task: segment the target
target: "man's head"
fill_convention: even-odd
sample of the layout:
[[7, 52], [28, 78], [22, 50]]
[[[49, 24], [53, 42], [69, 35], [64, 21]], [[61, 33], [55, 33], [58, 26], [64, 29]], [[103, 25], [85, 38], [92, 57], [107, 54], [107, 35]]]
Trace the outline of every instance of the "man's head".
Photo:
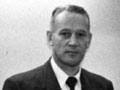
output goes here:
[[47, 32], [48, 40], [49, 44], [52, 48], [53, 54], [53, 56], [57, 64], [61, 66], [64, 65], [72, 67], [77, 66], [80, 64], [90, 44], [91, 39], [90, 26], [90, 22], [89, 17], [86, 11], [81, 7], [73, 5], [68, 5], [70, 6], [60, 7], [56, 8], [53, 12], [52, 14], [51, 25], [51, 30]]

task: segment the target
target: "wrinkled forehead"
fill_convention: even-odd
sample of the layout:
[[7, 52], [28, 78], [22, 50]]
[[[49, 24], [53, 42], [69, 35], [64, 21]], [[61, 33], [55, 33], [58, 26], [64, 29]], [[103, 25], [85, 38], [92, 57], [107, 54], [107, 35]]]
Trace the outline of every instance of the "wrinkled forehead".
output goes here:
[[88, 19], [88, 17], [86, 16], [87, 15], [74, 13], [72, 12], [65, 11], [61, 13], [56, 16], [55, 21], [58, 22], [70, 22], [68, 23], [73, 22], [80, 22], [81, 20], [81, 22], [89, 24]]
[[80, 27], [85, 27], [88, 31], [89, 27], [89, 20], [87, 16], [85, 15], [75, 13], [66, 11], [63, 11], [63, 12], [57, 15], [55, 19], [55, 28], [57, 26], [61, 26], [61, 25], [65, 27], [68, 27], [66, 26], [71, 27], [76, 27], [77, 29], [77, 26], [79, 30]]

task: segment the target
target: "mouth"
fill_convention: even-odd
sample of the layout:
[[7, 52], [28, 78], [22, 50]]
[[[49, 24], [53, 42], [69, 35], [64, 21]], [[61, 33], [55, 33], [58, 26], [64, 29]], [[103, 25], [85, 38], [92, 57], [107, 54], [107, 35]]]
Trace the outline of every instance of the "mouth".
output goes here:
[[66, 53], [73, 56], [77, 55], [79, 52], [77, 51], [68, 51], [64, 52]]

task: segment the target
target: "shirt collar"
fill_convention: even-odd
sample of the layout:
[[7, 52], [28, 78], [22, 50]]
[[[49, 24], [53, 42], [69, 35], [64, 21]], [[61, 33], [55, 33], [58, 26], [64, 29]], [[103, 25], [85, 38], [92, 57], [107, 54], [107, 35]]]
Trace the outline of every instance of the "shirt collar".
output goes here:
[[[60, 84], [60, 87], [63, 87], [64, 86], [66, 81], [69, 76], [58, 66], [54, 60], [53, 56], [51, 59], [51, 65], [53, 70], [55, 74], [59, 84]], [[79, 72], [74, 76], [78, 81], [79, 83], [80, 81], [80, 79], [81, 69], [79, 69]]]

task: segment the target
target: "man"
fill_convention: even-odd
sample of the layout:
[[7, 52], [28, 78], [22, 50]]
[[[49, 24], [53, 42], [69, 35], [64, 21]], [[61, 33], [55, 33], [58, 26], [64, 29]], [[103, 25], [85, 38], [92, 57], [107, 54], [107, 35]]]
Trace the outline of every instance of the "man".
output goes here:
[[51, 25], [51, 30], [47, 32], [48, 42], [48, 43], [52, 50], [52, 56], [44, 65], [37, 68], [33, 70], [20, 74], [11, 77], [6, 80], [4, 86], [3, 85], [3, 90], [113, 90], [113, 86], [111, 81], [108, 80], [101, 76], [89, 72], [81, 67], [81, 64], [85, 54], [90, 45], [92, 35], [90, 31], [90, 22], [88, 14], [83, 8], [78, 6], [73, 5], [69, 5], [64, 7], [59, 7], [54, 10], [52, 14]]

